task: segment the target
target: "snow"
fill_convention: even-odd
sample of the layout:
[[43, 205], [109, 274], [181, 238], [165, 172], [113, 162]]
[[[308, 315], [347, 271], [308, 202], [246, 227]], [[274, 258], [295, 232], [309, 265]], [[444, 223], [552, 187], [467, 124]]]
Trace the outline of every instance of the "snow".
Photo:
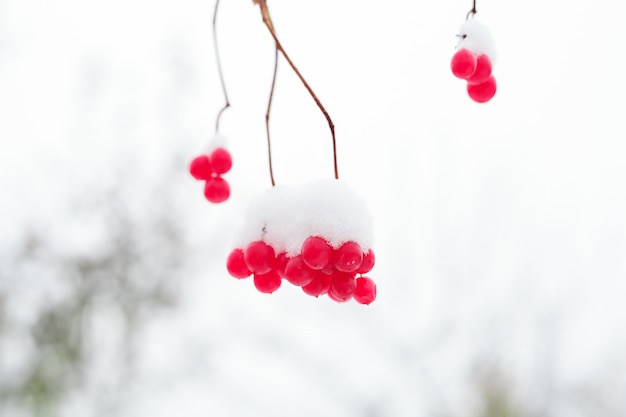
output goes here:
[[235, 247], [244, 248], [251, 242], [261, 240], [271, 245], [277, 253], [286, 252], [288, 256], [295, 256], [299, 254], [303, 242], [310, 236], [322, 236], [335, 248], [348, 241], [353, 241], [359, 244], [365, 253], [373, 245], [373, 217], [364, 199], [360, 196], [344, 181], [333, 179], [320, 179], [302, 184], [277, 185], [262, 193], [251, 203], [240, 231], [234, 242]]
[[227, 137], [219, 133], [215, 133], [210, 137], [208, 144], [205, 149], [205, 153], [208, 155], [214, 150], [218, 148], [223, 148], [227, 149], [228, 143]]
[[491, 60], [492, 64], [494, 64], [497, 58], [495, 44], [495, 42], [488, 27], [478, 19], [476, 17], [472, 17], [463, 22], [458, 33], [459, 37], [459, 41], [457, 45], [457, 49], [467, 49], [478, 55], [487, 55]]

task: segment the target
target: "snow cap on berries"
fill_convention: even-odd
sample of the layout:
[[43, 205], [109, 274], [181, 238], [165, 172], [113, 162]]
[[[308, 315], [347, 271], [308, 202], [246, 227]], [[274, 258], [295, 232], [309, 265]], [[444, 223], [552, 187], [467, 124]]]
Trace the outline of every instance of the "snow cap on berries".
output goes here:
[[274, 248], [276, 253], [285, 252], [291, 257], [299, 254], [303, 243], [309, 236], [320, 236], [327, 240], [329, 244], [335, 248], [348, 241], [353, 241], [359, 244], [364, 252], [371, 248], [373, 239], [373, 217], [364, 200], [343, 181], [334, 179], [323, 179], [300, 185], [277, 185], [258, 196], [250, 206], [241, 230], [234, 244], [241, 248], [254, 241], [263, 240]]
[[459, 35], [459, 41], [457, 45], [457, 50], [466, 49], [471, 51], [478, 55], [487, 55], [494, 64], [496, 58], [495, 43], [487, 27], [481, 22], [475, 18], [470, 18], [461, 25], [458, 35]]

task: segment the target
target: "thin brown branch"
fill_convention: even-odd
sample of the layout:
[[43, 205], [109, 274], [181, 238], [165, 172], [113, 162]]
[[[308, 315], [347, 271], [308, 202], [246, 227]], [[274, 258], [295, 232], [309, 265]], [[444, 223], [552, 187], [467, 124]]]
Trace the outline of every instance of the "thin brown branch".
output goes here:
[[275, 182], [273, 172], [272, 156], [270, 134], [269, 122], [272, 103], [275, 87], [277, 75], [278, 61], [278, 46], [275, 49], [275, 55], [273, 75], [270, 93], [269, 97], [267, 110], [265, 118], [266, 126], [267, 143], [268, 149], [269, 169], [271, 182], [272, 186], [275, 186]]
[[215, 131], [218, 132], [220, 120], [223, 113], [226, 109], [230, 107], [230, 103], [229, 101], [223, 74], [219, 51], [217, 39], [217, 33], [216, 26], [218, 10], [220, 0], [216, 0], [212, 23], [213, 33], [214, 48], [218, 70], [220, 80], [225, 100], [225, 104], [218, 113], [216, 118]]
[[468, 13], [466, 17], [466, 20], [470, 19], [469, 18], [477, 13], [476, 4], [476, 0], [473, 0], [473, 6], [472, 8]]
[[314, 100], [318, 107], [325, 117], [328, 123], [331, 132], [333, 149], [333, 158], [335, 179], [339, 178], [338, 172], [337, 153], [336, 147], [335, 126], [330, 116], [308, 83], [302, 75], [282, 46], [276, 35], [269, 13], [266, 2], [266, 0], [253, 0], [254, 4], [259, 4], [264, 24], [267, 26], [275, 42], [277, 48], [287, 61]]

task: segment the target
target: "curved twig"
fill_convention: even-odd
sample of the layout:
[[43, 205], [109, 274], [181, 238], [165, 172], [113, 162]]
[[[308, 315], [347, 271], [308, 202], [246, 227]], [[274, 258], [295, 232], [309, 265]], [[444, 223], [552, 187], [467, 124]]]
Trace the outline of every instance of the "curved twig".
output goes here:
[[260, 5], [263, 21], [269, 30], [275, 42], [277, 50], [280, 51], [314, 100], [318, 107], [325, 117], [328, 123], [331, 132], [333, 149], [333, 157], [335, 178], [339, 179], [338, 171], [337, 154], [336, 146], [335, 127], [333, 122], [328, 113], [310, 86], [290, 58], [280, 43], [274, 30], [267, 6], [266, 0], [252, 0], [255, 3]]
[[224, 80], [219, 51], [217, 39], [217, 33], [216, 26], [218, 9], [220, 0], [216, 0], [212, 23], [213, 33], [214, 48], [218, 70], [220, 80], [225, 100], [225, 105], [221, 108], [216, 117], [215, 130], [217, 133], [219, 130], [219, 125], [221, 117], [223, 113], [226, 109], [230, 107], [230, 104]]
[[470, 16], [472, 16], [476, 14], [477, 13], [476, 6], [476, 0], [473, 0], [473, 5], [472, 9], [468, 12], [466, 16], [466, 20], [469, 20]]
[[266, 126], [267, 143], [268, 149], [269, 169], [271, 182], [272, 186], [275, 186], [275, 182], [273, 173], [272, 156], [270, 136], [270, 130], [269, 125], [270, 113], [272, 105], [273, 96], [275, 88], [277, 74], [278, 62], [278, 46], [275, 49], [275, 55], [273, 75], [270, 93], [269, 97], [267, 110], [265, 118]]

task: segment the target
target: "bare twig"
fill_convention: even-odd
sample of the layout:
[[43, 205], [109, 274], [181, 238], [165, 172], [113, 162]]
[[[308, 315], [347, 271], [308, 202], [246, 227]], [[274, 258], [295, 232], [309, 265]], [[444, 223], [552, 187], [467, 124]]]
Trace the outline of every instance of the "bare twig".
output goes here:
[[269, 97], [267, 110], [265, 118], [266, 122], [266, 129], [268, 150], [269, 168], [271, 182], [272, 186], [275, 186], [275, 182], [273, 172], [272, 157], [270, 135], [269, 121], [270, 117], [270, 113], [272, 104], [273, 96], [275, 88], [278, 64], [278, 47], [276, 47], [275, 51], [274, 66], [273, 75], [270, 93]]
[[468, 13], [466, 17], [466, 20], [470, 19], [469, 18], [477, 13], [476, 6], [476, 0], [473, 0], [473, 6], [471, 10]]
[[301, 74], [284, 49], [277, 37], [270, 17], [268, 8], [265, 0], [253, 0], [253, 3], [259, 4], [264, 24], [267, 26], [275, 42], [277, 50], [280, 51], [314, 100], [317, 105], [327, 120], [331, 132], [333, 149], [333, 156], [335, 179], [339, 178], [338, 172], [337, 155], [336, 146], [335, 127], [333, 122], [328, 113], [310, 86]]
[[218, 132], [220, 120], [223, 113], [226, 109], [230, 107], [230, 104], [224, 80], [219, 51], [217, 39], [216, 23], [219, 4], [220, 0], [216, 0], [212, 24], [213, 30], [213, 34], [214, 48], [218, 70], [219, 75], [222, 88], [225, 100], [225, 104], [218, 113], [216, 118], [215, 131]]

